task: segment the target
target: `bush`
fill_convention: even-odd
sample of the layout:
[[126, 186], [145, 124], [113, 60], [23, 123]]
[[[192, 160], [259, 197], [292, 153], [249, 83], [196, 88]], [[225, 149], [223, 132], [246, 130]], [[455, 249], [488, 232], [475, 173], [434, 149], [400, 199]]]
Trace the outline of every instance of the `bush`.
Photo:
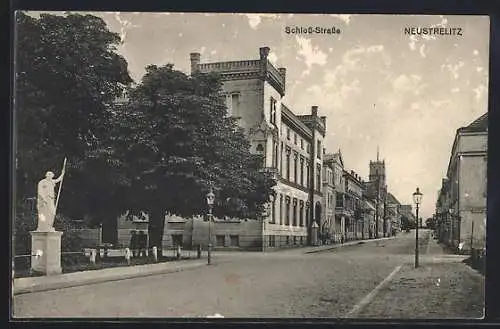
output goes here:
[[[36, 209], [34, 212], [32, 206], [26, 203], [17, 207], [14, 226], [14, 232], [15, 246], [14, 250], [16, 255], [31, 255], [31, 236], [30, 232], [36, 230], [37, 226], [37, 216]], [[71, 230], [74, 226], [71, 220], [61, 215], [56, 215], [54, 226], [56, 230], [64, 232], [61, 239], [61, 252], [81, 251], [83, 246], [82, 244], [82, 240], [79, 235], [79, 231]]]

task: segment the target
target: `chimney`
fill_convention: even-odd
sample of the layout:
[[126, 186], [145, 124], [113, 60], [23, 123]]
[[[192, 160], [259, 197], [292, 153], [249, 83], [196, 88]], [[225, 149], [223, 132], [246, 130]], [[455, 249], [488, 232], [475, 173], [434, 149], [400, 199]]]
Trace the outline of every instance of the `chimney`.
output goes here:
[[311, 112], [312, 116], [316, 117], [318, 113], [318, 106], [312, 106], [311, 108]]
[[192, 74], [198, 71], [198, 65], [200, 64], [201, 58], [201, 54], [199, 53], [192, 53], [190, 54], [191, 68], [191, 74]]
[[286, 68], [280, 67], [282, 68], [278, 68], [278, 70], [284, 81], [285, 79], [286, 81]]
[[261, 60], [266, 59], [267, 59], [268, 55], [269, 55], [270, 49], [270, 48], [266, 46], [264, 47], [259, 48], [260, 58]]

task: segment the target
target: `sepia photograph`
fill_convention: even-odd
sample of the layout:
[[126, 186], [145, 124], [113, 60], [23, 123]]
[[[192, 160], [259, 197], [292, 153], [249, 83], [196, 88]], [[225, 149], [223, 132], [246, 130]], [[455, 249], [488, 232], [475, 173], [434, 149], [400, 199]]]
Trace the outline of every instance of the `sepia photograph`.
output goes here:
[[15, 12], [13, 79], [14, 147], [11, 319], [67, 318], [128, 318], [361, 319], [365, 320], [482, 319], [484, 315], [486, 236], [489, 53], [490, 25], [489, 16], [455, 15], [127, 12]]

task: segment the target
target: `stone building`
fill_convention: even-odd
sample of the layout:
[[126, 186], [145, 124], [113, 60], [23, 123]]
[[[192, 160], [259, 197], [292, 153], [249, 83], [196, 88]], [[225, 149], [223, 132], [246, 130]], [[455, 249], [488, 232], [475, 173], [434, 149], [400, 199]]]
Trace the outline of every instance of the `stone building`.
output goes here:
[[467, 126], [457, 129], [447, 170], [447, 176], [443, 181], [436, 205], [436, 216], [440, 233], [440, 238], [450, 246], [468, 251], [472, 248], [479, 249], [485, 248], [486, 205], [487, 195], [487, 151], [488, 129], [488, 117], [486, 113]]
[[368, 229], [368, 225], [365, 225], [362, 206], [363, 192], [364, 189], [362, 180], [360, 176], [352, 170], [348, 171], [344, 170], [345, 193], [344, 194], [344, 207], [346, 211], [345, 222], [345, 234], [346, 240], [350, 240], [361, 239], [364, 234], [363, 232]]
[[335, 242], [334, 235], [335, 237], [335, 195], [334, 172], [334, 164], [331, 158], [326, 157], [330, 155], [325, 154], [323, 165], [323, 200], [322, 205], [324, 210], [325, 218], [323, 223], [320, 229], [320, 234], [322, 238], [323, 243], [330, 243]]
[[345, 225], [348, 214], [347, 210], [345, 207], [345, 188], [344, 169], [344, 165], [341, 151], [339, 149], [337, 153], [330, 154], [326, 154], [324, 160], [324, 165], [329, 167], [332, 171], [334, 192], [333, 196], [334, 206], [334, 223], [332, 227], [333, 233], [333, 242], [337, 243], [342, 241], [342, 237], [345, 241]]
[[264, 248], [269, 248], [310, 244], [317, 240], [317, 235], [312, 240], [313, 226], [322, 226], [325, 218], [322, 203], [322, 190], [323, 142], [326, 131], [326, 117], [318, 115], [318, 106], [312, 106], [308, 115], [297, 115], [281, 101], [286, 91], [286, 68], [275, 68], [268, 58], [270, 47], [260, 47], [258, 59], [207, 63], [201, 63], [201, 53], [190, 53], [191, 72], [209, 73], [214, 72], [220, 74], [223, 82], [223, 89], [227, 102], [228, 114], [238, 119], [238, 123], [244, 130], [251, 143], [251, 152], [264, 154], [264, 169], [275, 172], [277, 176], [276, 196], [269, 206], [269, 212], [263, 218], [264, 224], [261, 234], [264, 241]]
[[369, 166], [369, 180], [365, 184], [365, 196], [375, 204], [375, 237], [379, 237], [386, 236], [388, 231], [388, 227], [386, 215], [386, 208], [385, 206], [386, 202], [387, 190], [386, 177], [385, 160], [380, 160], [378, 150], [377, 153], [377, 161], [370, 161]]
[[387, 208], [386, 212], [388, 219], [388, 223], [390, 223], [390, 229], [389, 233], [396, 234], [396, 233], [401, 231], [401, 217], [400, 208], [401, 204], [397, 198], [391, 193], [388, 193], [387, 196], [386, 206]]

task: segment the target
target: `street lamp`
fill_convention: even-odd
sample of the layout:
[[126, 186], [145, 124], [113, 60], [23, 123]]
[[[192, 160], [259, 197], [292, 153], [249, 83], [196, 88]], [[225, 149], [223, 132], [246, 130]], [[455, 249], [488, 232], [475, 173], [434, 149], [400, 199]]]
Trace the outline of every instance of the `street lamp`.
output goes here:
[[416, 206], [416, 222], [417, 220], [416, 227], [416, 232], [415, 253], [415, 267], [416, 269], [419, 265], [419, 257], [418, 238], [419, 218], [419, 206], [421, 202], [422, 198], [422, 193], [420, 192], [418, 186], [413, 194], [413, 200]]
[[211, 230], [212, 214], [212, 210], [215, 198], [215, 196], [211, 188], [210, 190], [207, 194], [206, 197], [208, 208], [209, 221], [208, 228], [208, 265], [212, 264], [211, 263], [211, 240], [212, 242], [211, 235]]

